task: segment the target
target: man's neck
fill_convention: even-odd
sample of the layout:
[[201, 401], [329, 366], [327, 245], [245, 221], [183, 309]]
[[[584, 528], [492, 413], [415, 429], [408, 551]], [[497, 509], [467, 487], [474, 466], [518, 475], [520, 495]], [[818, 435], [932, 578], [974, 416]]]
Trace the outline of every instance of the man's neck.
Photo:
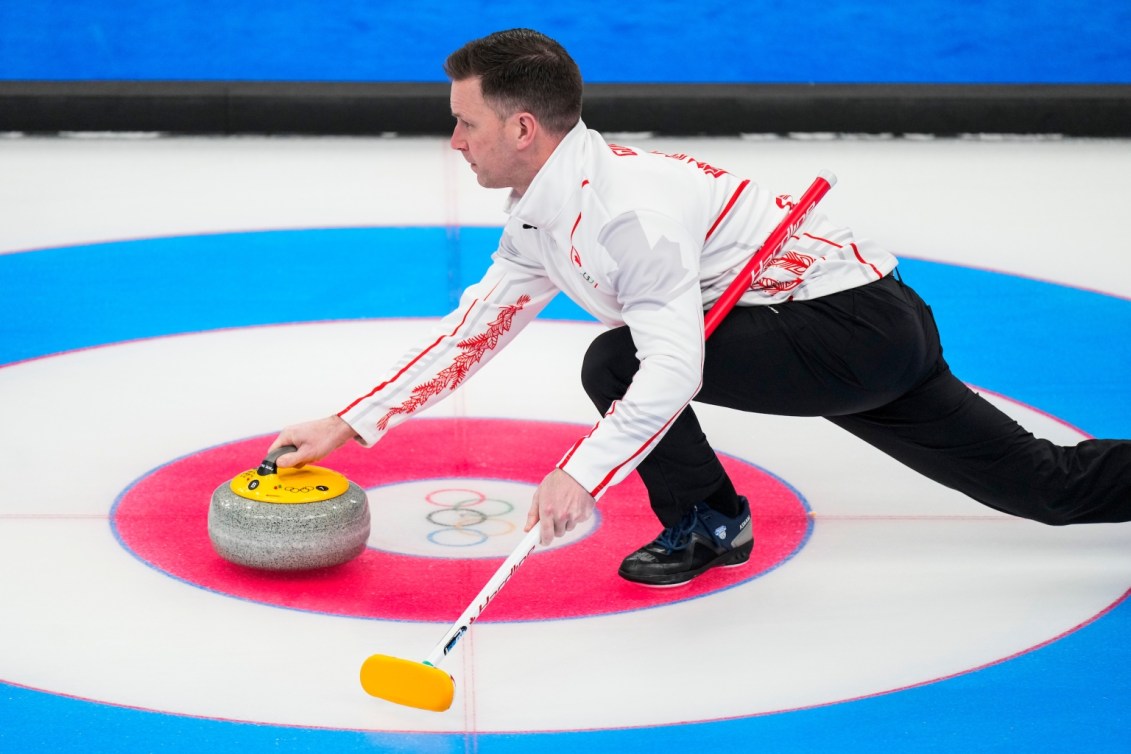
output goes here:
[[516, 198], [524, 196], [537, 175], [569, 132], [563, 134], [550, 136], [545, 135], [538, 143], [532, 146], [533, 151], [529, 158], [530, 168], [527, 172], [528, 177], [524, 183], [513, 186], [512, 190]]

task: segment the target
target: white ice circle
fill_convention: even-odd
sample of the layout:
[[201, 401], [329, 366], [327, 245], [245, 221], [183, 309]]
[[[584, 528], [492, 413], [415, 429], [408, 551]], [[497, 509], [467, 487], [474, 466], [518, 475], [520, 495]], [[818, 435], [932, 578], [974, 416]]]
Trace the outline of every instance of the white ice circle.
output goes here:
[[[535, 486], [525, 483], [494, 479], [449, 478], [410, 481], [374, 487], [367, 490], [371, 517], [370, 547], [387, 552], [426, 557], [451, 558], [499, 558], [510, 554], [523, 538], [525, 524]], [[587, 535], [594, 529], [596, 518], [589, 518], [543, 551], [569, 545]]]

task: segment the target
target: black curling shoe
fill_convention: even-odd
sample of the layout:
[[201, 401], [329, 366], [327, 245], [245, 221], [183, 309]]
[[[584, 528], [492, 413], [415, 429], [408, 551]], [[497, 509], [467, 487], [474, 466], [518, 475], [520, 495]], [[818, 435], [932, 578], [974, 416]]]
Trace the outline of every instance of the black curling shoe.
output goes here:
[[749, 505], [746, 497], [741, 497], [741, 510], [736, 517], [725, 516], [702, 503], [698, 504], [673, 527], [665, 528], [654, 541], [634, 552], [624, 559], [618, 573], [623, 579], [640, 584], [660, 587], [681, 585], [715, 566], [735, 566], [747, 562], [752, 551], [753, 537]]

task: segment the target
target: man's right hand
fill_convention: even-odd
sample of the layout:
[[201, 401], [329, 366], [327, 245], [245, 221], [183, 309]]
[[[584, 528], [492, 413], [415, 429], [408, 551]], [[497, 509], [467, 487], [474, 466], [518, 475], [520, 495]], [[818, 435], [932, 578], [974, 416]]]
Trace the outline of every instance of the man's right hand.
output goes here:
[[290, 426], [283, 429], [268, 449], [268, 453], [276, 448], [286, 445], [296, 446], [297, 450], [280, 456], [276, 462], [279, 467], [300, 467], [323, 458], [355, 437], [355, 430], [337, 415]]

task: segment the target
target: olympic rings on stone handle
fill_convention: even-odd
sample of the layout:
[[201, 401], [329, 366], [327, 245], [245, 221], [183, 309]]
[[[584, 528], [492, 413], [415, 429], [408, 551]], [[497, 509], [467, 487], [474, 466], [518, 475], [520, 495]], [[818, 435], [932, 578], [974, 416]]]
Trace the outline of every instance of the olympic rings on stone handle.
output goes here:
[[[428, 541], [439, 546], [452, 547], [468, 547], [484, 543], [490, 536], [504, 536], [516, 530], [515, 524], [502, 518], [514, 510], [514, 505], [507, 501], [495, 498], [489, 498], [482, 492], [466, 489], [446, 488], [429, 492], [424, 499], [431, 505], [439, 506], [440, 510], [432, 511], [425, 517], [429, 522], [441, 528], [427, 534]], [[449, 493], [472, 496], [464, 499], [446, 501], [438, 498]], [[486, 503], [489, 512], [477, 507]], [[485, 529], [480, 527], [485, 524], [489, 525]]]

